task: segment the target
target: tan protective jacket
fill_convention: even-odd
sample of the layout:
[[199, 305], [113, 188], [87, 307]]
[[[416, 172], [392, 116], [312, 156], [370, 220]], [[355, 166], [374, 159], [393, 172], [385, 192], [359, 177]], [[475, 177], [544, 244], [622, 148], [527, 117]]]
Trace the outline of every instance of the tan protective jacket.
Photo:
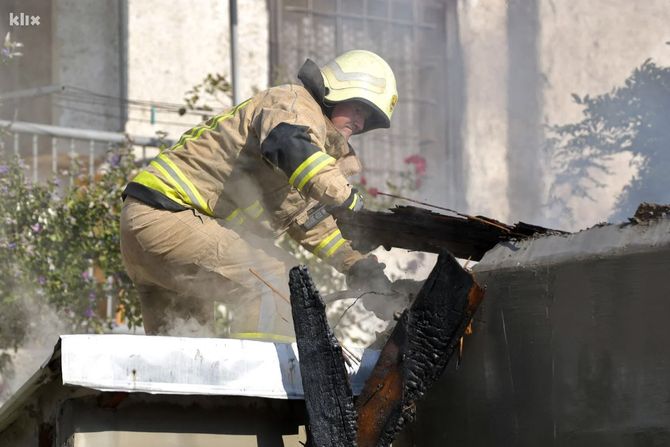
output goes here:
[[348, 241], [343, 239], [332, 217], [327, 218], [308, 231], [302, 227], [308, 216], [307, 210], [318, 204], [340, 205], [350, 197], [351, 187], [346, 177], [360, 171], [360, 163], [344, 138], [325, 115], [308, 90], [298, 85], [282, 85], [265, 91], [201, 125], [186, 132], [174, 146], [158, 155], [128, 186], [126, 193], [154, 206], [173, 210], [192, 208], [212, 217], [225, 220], [230, 228], [270, 235], [286, 231], [306, 248], [343, 273], [363, 255], [352, 249]]

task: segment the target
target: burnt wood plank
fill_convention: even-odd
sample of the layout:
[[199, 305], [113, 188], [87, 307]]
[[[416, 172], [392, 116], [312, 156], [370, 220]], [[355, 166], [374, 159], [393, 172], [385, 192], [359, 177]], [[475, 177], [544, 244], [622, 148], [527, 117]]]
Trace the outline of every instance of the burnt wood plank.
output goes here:
[[435, 266], [410, 308], [404, 312], [383, 349], [373, 371], [356, 403], [358, 415], [358, 447], [388, 446], [406, 423], [413, 420], [416, 402], [440, 376], [457, 347], [462, 336], [483, 297], [484, 292], [474, 281], [471, 275], [462, 268], [451, 254], [445, 251], [441, 253]]
[[480, 260], [486, 252], [501, 242], [512, 239], [523, 239], [535, 234], [558, 233], [562, 232], [520, 222], [511, 226], [483, 216], [464, 217], [443, 215], [426, 209], [409, 206], [397, 206], [389, 212], [362, 211], [355, 213], [340, 213], [336, 216], [339, 228], [346, 239], [351, 240], [354, 247], [363, 251], [368, 251], [378, 246], [403, 248], [410, 250], [438, 253], [446, 249], [457, 257], [465, 259]]
[[314, 447], [356, 447], [356, 411], [354, 406], [352, 392], [348, 382], [342, 350], [327, 322], [324, 304], [305, 266], [298, 266], [290, 270], [289, 278], [292, 312], [299, 356], [299, 361], [305, 398], [305, 402], [309, 421], [307, 445]]

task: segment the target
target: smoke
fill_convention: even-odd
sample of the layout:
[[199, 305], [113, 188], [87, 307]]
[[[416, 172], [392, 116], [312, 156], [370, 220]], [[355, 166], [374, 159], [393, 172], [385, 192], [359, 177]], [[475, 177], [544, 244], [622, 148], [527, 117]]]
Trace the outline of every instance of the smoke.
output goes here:
[[[394, 282], [394, 294], [369, 293], [362, 297], [347, 296], [328, 303], [326, 311], [330, 324], [341, 343], [356, 347], [376, 346], [384, 342], [395, 324], [394, 316], [406, 309], [434, 265], [436, 258], [434, 254], [416, 253], [395, 249], [388, 251], [381, 248], [373, 252], [386, 265], [385, 274]], [[264, 273], [260, 265], [253, 268], [258, 277], [250, 272], [244, 287], [238, 287], [234, 290], [219, 290], [216, 309], [217, 316], [214, 322], [202, 322], [195, 318], [187, 316], [187, 312], [177, 308], [167, 311], [167, 323], [161, 334], [173, 336], [200, 337], [226, 336], [241, 332], [258, 332], [257, 323], [260, 316], [258, 301], [262, 295], [271, 296], [273, 303], [270, 308], [274, 321], [274, 330], [269, 332], [285, 335], [294, 335], [290, 307], [285, 299], [290, 300], [287, 276]], [[259, 250], [270, 253], [283, 260], [286, 270], [301, 263], [306, 263], [306, 259], [299, 260], [275, 246], [272, 240], [245, 235], [246, 244], [236, 244], [235, 259], [254, 260]], [[333, 289], [327, 276], [336, 272], [322, 264], [318, 270], [310, 269], [313, 279], [326, 301], [332, 293], [339, 294], [340, 288]], [[304, 258], [304, 250], [297, 249]]]
[[[275, 240], [253, 234], [243, 228], [233, 227], [239, 236], [233, 236], [230, 232], [213, 234], [220, 248], [199, 259], [199, 271], [186, 270], [182, 273], [171, 272], [171, 277], [165, 279], [166, 283], [154, 288], [138, 288], [144, 298], [143, 315], [150, 332], [157, 330], [163, 335], [195, 337], [212, 337], [243, 333], [269, 333], [283, 335], [293, 335], [288, 284], [288, 270], [301, 263], [289, 253], [275, 245]], [[157, 257], [155, 263], [170, 262]], [[204, 215], [201, 219], [211, 219]], [[191, 225], [199, 225], [197, 221]]]
[[178, 313], [174, 312], [168, 312], [168, 323], [164, 329], [164, 335], [183, 337], [213, 337], [216, 335], [212, 324], [202, 323], [195, 318], [191, 317], [184, 317]]
[[344, 345], [354, 347], [363, 348], [367, 347], [380, 348], [388, 338], [396, 323], [395, 317], [404, 311], [411, 303], [424, 281], [430, 273], [437, 259], [437, 255], [430, 253], [420, 253], [394, 248], [387, 251], [381, 247], [372, 252], [379, 260], [386, 265], [384, 272], [393, 282], [392, 293], [369, 293], [359, 296], [349, 297], [328, 303], [326, 311], [329, 322], [338, 340]]
[[21, 303], [21, 312], [28, 320], [26, 336], [18, 349], [6, 349], [1, 351], [9, 356], [10, 362], [0, 374], [0, 405], [10, 398], [41, 366], [50, 355], [61, 334], [66, 334], [70, 330], [64, 322], [63, 315], [41, 301], [33, 294], [26, 293]]

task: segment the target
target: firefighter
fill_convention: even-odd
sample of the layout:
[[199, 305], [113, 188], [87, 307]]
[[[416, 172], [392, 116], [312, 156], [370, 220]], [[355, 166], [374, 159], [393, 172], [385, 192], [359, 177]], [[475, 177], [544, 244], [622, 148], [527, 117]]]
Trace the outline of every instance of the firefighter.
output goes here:
[[302, 85], [287, 84], [268, 89], [183, 134], [175, 145], [161, 153], [125, 187], [121, 226], [121, 250], [124, 264], [139, 293], [145, 330], [149, 334], [167, 334], [176, 320], [211, 325], [214, 301], [222, 302], [231, 314], [230, 331], [244, 337], [292, 336], [291, 306], [278, 295], [288, 296], [286, 268], [298, 263], [269, 242], [285, 232], [311, 252], [347, 276], [348, 288], [383, 287], [390, 285], [377, 258], [357, 252], [341, 234], [331, 213], [335, 210], [358, 211], [363, 205], [362, 199], [346, 178], [361, 171], [359, 160], [348, 142], [350, 136], [378, 128], [388, 128], [398, 98], [394, 73], [380, 56], [368, 51], [354, 50], [341, 54], [322, 67], [307, 58], [298, 75]]

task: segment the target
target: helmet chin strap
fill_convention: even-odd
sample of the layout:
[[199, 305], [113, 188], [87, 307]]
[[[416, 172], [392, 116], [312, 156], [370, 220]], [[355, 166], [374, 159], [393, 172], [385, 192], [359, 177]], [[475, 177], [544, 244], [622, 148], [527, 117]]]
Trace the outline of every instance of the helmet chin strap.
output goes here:
[[324, 112], [325, 115], [330, 119], [332, 118], [332, 114], [334, 109], [334, 105], [328, 104], [324, 102], [323, 104], [322, 102], [322, 108]]

